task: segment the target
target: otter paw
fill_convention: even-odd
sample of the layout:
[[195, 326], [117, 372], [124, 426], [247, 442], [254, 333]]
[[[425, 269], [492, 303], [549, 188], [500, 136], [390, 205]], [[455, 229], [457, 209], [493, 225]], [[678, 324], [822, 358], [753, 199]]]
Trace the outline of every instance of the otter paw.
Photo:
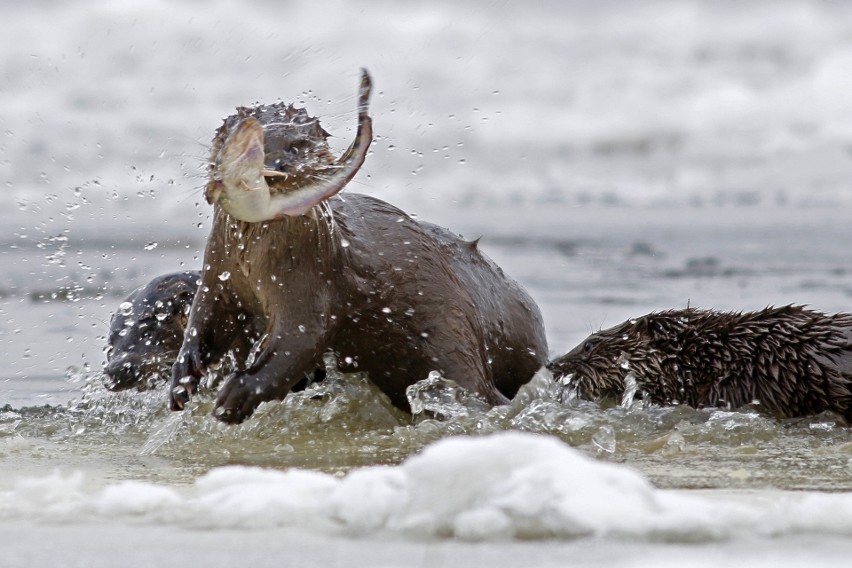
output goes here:
[[213, 412], [213, 416], [219, 420], [228, 424], [238, 424], [249, 418], [260, 404], [268, 399], [261, 381], [241, 373], [233, 373], [227, 377], [219, 392]]
[[182, 349], [172, 368], [172, 377], [171, 388], [169, 392], [170, 410], [179, 411], [184, 409], [185, 405], [189, 402], [191, 395], [197, 391], [199, 380], [203, 373], [200, 350], [196, 348]]

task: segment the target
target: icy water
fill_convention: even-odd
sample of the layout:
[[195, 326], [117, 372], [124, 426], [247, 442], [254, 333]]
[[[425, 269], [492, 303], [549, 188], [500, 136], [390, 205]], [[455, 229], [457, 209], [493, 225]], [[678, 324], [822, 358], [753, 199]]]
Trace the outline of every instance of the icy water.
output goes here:
[[[359, 67], [369, 67], [377, 88], [372, 110], [377, 138], [363, 170], [348, 189], [375, 195], [482, 242], [482, 248], [530, 291], [544, 314], [552, 356], [565, 352], [593, 331], [654, 310], [688, 305], [736, 311], [797, 302], [825, 311], [849, 311], [852, 294], [852, 79], [852, 12], [845, 2], [584, 2], [440, 2], [423, 5], [376, 1], [287, 4], [269, 3], [186, 2], [7, 4], [0, 25], [0, 182], [0, 501], [0, 528], [7, 566], [113, 565], [117, 553], [130, 565], [233, 562], [269, 566], [282, 557], [307, 565], [562, 565], [567, 557], [577, 565], [725, 565], [746, 558], [755, 566], [839, 565], [849, 557], [852, 528], [852, 434], [829, 415], [780, 422], [755, 408], [702, 410], [565, 402], [559, 388], [540, 375], [509, 406], [488, 410], [441, 382], [425, 382], [412, 395], [426, 411], [412, 418], [397, 411], [359, 375], [341, 376], [260, 409], [252, 421], [226, 428], [208, 417], [213, 393], [204, 393], [185, 413], [168, 413], [163, 392], [108, 394], [97, 382], [109, 315], [132, 289], [161, 273], [199, 267], [210, 214], [200, 195], [207, 141], [235, 105], [282, 99], [308, 105], [343, 150], [355, 126], [354, 95]], [[160, 542], [127, 559], [122, 542]]]
[[[737, 411], [635, 406], [628, 410], [609, 404], [564, 402], [560, 388], [541, 376], [508, 407], [486, 410], [448, 385], [424, 383], [416, 399], [429, 411], [414, 419], [396, 410], [360, 375], [340, 375], [280, 403], [265, 405], [254, 419], [238, 427], [223, 427], [209, 417], [213, 393], [199, 398], [187, 414], [167, 412], [164, 388], [146, 393], [107, 394], [99, 383], [105, 322], [127, 292], [146, 275], [162, 272], [167, 261], [192, 267], [194, 252], [159, 248], [139, 251], [132, 261], [125, 251], [101, 258], [70, 240], [65, 248], [95, 276], [87, 285], [32, 289], [29, 294], [11, 294], [3, 303], [10, 347], [25, 351], [8, 359], [4, 382], [7, 405], [0, 417], [6, 459], [21, 469], [40, 469], [46, 457], [77, 468], [94, 460], [107, 478], [190, 482], [199, 474], [223, 464], [308, 468], [341, 473], [355, 466], [398, 463], [430, 442], [448, 436], [514, 430], [552, 434], [586, 453], [607, 461], [628, 463], [646, 474], [657, 486], [672, 488], [764, 488], [845, 490], [852, 488], [852, 435], [830, 415], [782, 421], [761, 414], [758, 406]], [[765, 305], [799, 302], [827, 311], [842, 310], [851, 294], [852, 251], [838, 244], [852, 240], [852, 226], [832, 210], [651, 208], [639, 209], [574, 207], [540, 216], [535, 228], [495, 224], [495, 228], [469, 225], [467, 236], [483, 234], [482, 248], [526, 286], [542, 307], [554, 356], [577, 344], [591, 331], [655, 309], [686, 305], [732, 309], [759, 309]], [[40, 260], [41, 250], [7, 250], [11, 259], [5, 277], [10, 281], [32, 279], [32, 259], [39, 274], [76, 275], [68, 259], [56, 264]], [[445, 420], [425, 419], [430, 412]], [[132, 265], [126, 274], [115, 270]]]

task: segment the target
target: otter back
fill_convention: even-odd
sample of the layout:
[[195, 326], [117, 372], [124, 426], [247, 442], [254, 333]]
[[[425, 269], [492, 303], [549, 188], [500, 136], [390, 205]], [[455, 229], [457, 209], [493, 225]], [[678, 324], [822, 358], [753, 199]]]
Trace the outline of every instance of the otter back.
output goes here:
[[626, 387], [635, 385], [637, 396], [659, 404], [685, 403], [695, 407], [724, 406], [735, 408], [757, 401], [768, 410], [782, 417], [804, 416], [830, 410], [852, 422], [852, 314], [829, 315], [796, 306], [787, 306], [746, 313], [732, 313], [691, 309], [653, 313], [594, 334], [570, 352], [548, 364], [548, 368], [571, 386], [580, 397], [594, 399], [610, 396], [623, 396]]

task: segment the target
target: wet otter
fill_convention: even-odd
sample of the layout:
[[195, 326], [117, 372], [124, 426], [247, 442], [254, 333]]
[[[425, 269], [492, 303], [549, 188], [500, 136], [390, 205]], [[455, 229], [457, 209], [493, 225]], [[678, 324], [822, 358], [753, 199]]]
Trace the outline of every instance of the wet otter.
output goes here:
[[783, 417], [794, 417], [819, 413], [828, 410], [836, 412], [852, 424], [852, 314], [827, 315], [796, 306], [786, 306], [745, 313], [727, 313], [695, 309], [675, 310], [650, 314], [594, 334], [572, 351], [547, 365], [556, 377], [562, 377], [582, 398], [595, 399], [613, 395], [630, 401], [634, 394], [658, 404], [684, 403], [694, 407], [711, 406], [739, 407], [756, 400], [769, 411]]
[[218, 395], [213, 415], [227, 423], [243, 422], [261, 402], [283, 398], [302, 376], [318, 365], [327, 350], [336, 353], [343, 368], [367, 371], [372, 381], [400, 408], [408, 409], [405, 388], [436, 370], [492, 404], [503, 403], [544, 364], [547, 351], [541, 315], [534, 301], [478, 249], [476, 245], [432, 224], [418, 222], [388, 203], [363, 195], [336, 196], [362, 165], [373, 136], [367, 105], [372, 84], [364, 71], [359, 96], [358, 128], [354, 142], [340, 159], [335, 160], [326, 142], [327, 134], [305, 110], [282, 104], [238, 109], [218, 130], [213, 141], [206, 197], [214, 206], [214, 222], [205, 250], [202, 283], [192, 305], [185, 339], [172, 373], [171, 409], [183, 409], [206, 366], [220, 358], [224, 348], [240, 330], [240, 318], [253, 317], [265, 322], [265, 334], [257, 357], [249, 368], [229, 375]]
[[160, 276], [132, 292], [123, 302], [111, 318], [107, 350], [107, 363], [104, 369], [106, 387], [115, 391], [133, 388], [145, 388], [162, 376], [166, 378], [182, 344], [190, 307], [200, 279], [200, 271], [186, 271]]
[[[107, 362], [104, 368], [105, 385], [109, 390], [118, 391], [134, 388], [140, 390], [154, 387], [168, 378], [184, 339], [185, 328], [193, 298], [197, 290], [201, 275], [200, 271], [187, 271], [159, 276], [131, 293], [120, 305], [118, 310], [111, 317], [107, 348]], [[241, 327], [241, 332], [233, 334], [233, 341], [229, 349], [233, 355], [225, 369], [239, 367], [244, 362], [254, 343], [260, 338], [261, 328], [247, 320]], [[312, 382], [321, 381], [325, 378], [325, 368], [316, 368], [292, 389], [299, 390]]]

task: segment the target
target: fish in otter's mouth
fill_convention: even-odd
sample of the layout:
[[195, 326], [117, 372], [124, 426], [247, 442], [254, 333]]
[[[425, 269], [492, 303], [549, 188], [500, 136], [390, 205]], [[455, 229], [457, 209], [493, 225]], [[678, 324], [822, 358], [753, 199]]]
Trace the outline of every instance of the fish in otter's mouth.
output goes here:
[[[363, 163], [372, 140], [372, 122], [367, 112], [372, 80], [366, 70], [362, 70], [358, 101], [358, 127], [354, 141], [339, 159], [334, 159], [326, 142], [328, 135], [304, 110], [281, 104], [241, 109], [217, 131], [210, 162], [211, 178], [205, 189], [206, 200], [211, 204], [218, 203], [234, 218], [248, 222], [268, 221], [290, 216], [304, 215], [316, 205], [341, 191], [354, 176]], [[275, 136], [265, 137], [266, 133], [274, 130]]]

